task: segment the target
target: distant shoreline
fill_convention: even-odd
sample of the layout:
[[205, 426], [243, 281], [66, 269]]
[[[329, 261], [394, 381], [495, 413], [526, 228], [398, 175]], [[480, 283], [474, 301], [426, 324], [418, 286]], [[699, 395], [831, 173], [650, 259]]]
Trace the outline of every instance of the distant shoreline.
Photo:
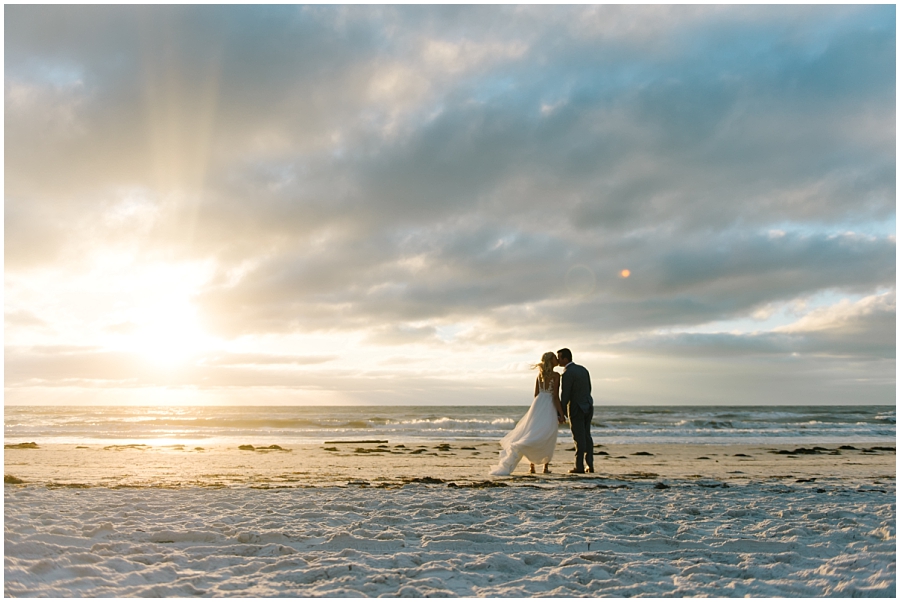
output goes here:
[[[264, 404], [257, 405], [244, 404], [130, 404], [123, 407], [136, 408], [201, 408], [210, 407], [233, 408], [397, 408], [415, 408], [422, 409], [440, 408], [529, 407], [527, 403], [493, 404], [487, 405], [479, 403], [448, 405], [430, 405], [410, 403], [384, 404]], [[849, 403], [843, 404], [644, 404], [640, 403], [628, 404], [606, 404], [595, 401], [595, 408], [625, 409], [630, 408], [807, 408], [864, 408], [869, 407], [896, 408], [896, 404], [887, 403], [853, 404]], [[118, 408], [123, 406], [115, 403], [99, 404], [58, 404], [46, 402], [31, 403], [25, 402], [5, 402], [3, 408], [47, 408], [51, 407], [64, 408]]]

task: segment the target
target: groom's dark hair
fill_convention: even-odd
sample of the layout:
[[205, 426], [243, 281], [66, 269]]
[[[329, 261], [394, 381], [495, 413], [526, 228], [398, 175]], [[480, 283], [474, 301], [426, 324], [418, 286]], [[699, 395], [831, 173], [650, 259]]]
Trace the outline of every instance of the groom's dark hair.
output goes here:
[[572, 361], [572, 352], [567, 348], [563, 348], [559, 350], [558, 350], [557, 354], [562, 357], [566, 359], [570, 362]]

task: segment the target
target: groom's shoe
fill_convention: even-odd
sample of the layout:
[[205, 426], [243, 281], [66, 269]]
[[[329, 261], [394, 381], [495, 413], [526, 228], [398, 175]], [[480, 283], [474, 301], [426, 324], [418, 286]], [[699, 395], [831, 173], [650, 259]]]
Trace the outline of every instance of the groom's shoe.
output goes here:
[[588, 466], [586, 470], [587, 473], [594, 473], [594, 470], [593, 466]]
[[584, 474], [585, 470], [582, 468], [575, 467], [567, 471], [571, 474]]

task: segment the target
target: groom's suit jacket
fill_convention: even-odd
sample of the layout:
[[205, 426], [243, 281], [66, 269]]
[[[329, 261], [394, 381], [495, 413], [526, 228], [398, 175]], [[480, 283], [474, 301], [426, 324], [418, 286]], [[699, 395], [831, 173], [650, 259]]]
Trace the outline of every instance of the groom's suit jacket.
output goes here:
[[576, 403], [586, 414], [593, 406], [593, 400], [591, 396], [591, 384], [589, 372], [582, 366], [570, 362], [561, 376], [562, 383], [560, 399], [562, 407], [565, 413], [568, 414], [568, 407], [569, 403]]

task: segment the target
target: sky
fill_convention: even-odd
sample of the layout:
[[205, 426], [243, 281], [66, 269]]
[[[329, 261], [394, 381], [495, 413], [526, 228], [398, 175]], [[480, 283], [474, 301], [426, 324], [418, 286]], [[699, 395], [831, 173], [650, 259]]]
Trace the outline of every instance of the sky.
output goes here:
[[6, 404], [529, 405], [541, 353], [567, 346], [591, 374], [596, 405], [894, 404], [896, 331], [896, 19], [894, 6], [52, 6], [5, 6], [4, 382]]

